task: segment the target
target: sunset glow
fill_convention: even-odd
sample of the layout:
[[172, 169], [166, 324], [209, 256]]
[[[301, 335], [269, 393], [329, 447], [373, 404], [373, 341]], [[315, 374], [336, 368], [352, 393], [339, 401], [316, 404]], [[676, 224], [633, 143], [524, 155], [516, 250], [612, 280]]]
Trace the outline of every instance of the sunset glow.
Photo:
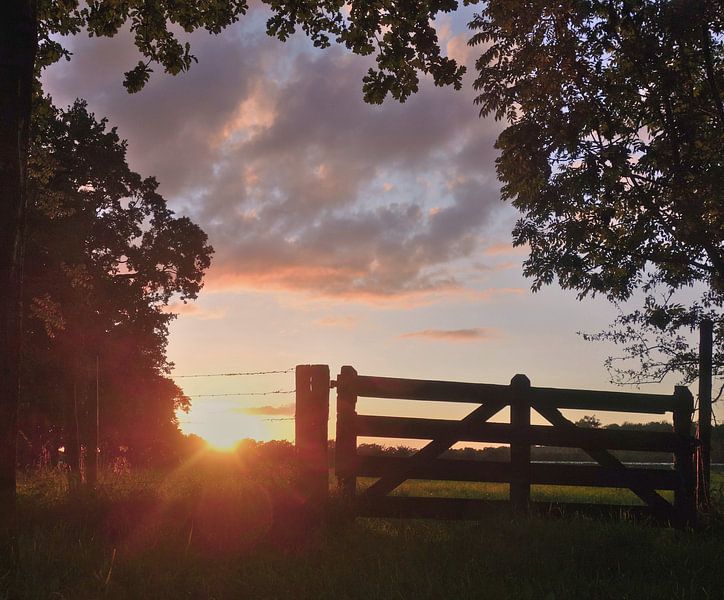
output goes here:
[[0, 599], [415, 599], [724, 598], [724, 266], [724, 0], [358, 2], [207, 0], [9, 0], [0, 11], [0, 453]]
[[[170, 328], [168, 355], [178, 373], [288, 370], [298, 364], [329, 364], [334, 379], [342, 365], [352, 365], [363, 374], [507, 384], [515, 373], [527, 373], [534, 386], [613, 389], [603, 363], [617, 348], [588, 342], [576, 333], [603, 331], [618, 313], [603, 297], [579, 303], [575, 294], [550, 286], [533, 295], [521, 269], [529, 248], [512, 246], [511, 231], [519, 215], [509, 203], [502, 202], [495, 170], [495, 142], [503, 125], [491, 117], [480, 119], [470, 79], [460, 91], [435, 86], [431, 78], [422, 78], [419, 91], [404, 104], [367, 105], [361, 100], [360, 83], [371, 64], [369, 57], [352, 56], [339, 47], [320, 52], [302, 35], [294, 35], [282, 48], [255, 34], [254, 21], [248, 19], [212, 38], [199, 34], [192, 39], [199, 66], [176, 78], [157, 71], [148, 86], [153, 95], [127, 94], [119, 79], [136, 58], [124, 39], [74, 37], [67, 43], [75, 58], [56, 64], [44, 74], [43, 85], [61, 107], [81, 95], [99, 116], [106, 116], [128, 142], [130, 164], [142, 173], [156, 176], [170, 207], [201, 225], [216, 251], [197, 302], [176, 302], [167, 309], [179, 315]], [[276, 394], [294, 389], [293, 373], [277, 376], [176, 380], [192, 399], [191, 414], [178, 415], [183, 432], [197, 434], [216, 446], [229, 448], [243, 438], [293, 440], [293, 411], [276, 412], [278, 406], [294, 404], [293, 394]], [[438, 20], [440, 44], [474, 74], [476, 55], [465, 43], [472, 7]], [[272, 412], [249, 414], [247, 392], [270, 394], [257, 404], [272, 406]], [[196, 396], [238, 392], [241, 397], [213, 405]], [[674, 379], [642, 387], [641, 392], [671, 393]], [[261, 4], [252, 6], [249, 13], [264, 21], [269, 16]]]
[[182, 414], [180, 418], [182, 431], [187, 434], [194, 434], [200, 436], [214, 449], [220, 451], [232, 451], [240, 441], [248, 438], [260, 441], [266, 441], [270, 439], [269, 431], [264, 422], [258, 417], [237, 412], [231, 410], [227, 411], [204, 410], [204, 405], [193, 407], [188, 415]]

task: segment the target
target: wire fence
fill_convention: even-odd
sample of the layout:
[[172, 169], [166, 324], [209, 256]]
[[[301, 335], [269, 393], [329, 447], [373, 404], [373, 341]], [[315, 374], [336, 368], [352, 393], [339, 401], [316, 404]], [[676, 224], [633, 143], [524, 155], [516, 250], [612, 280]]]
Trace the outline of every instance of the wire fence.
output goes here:
[[245, 396], [261, 396], [292, 394], [297, 391], [293, 389], [291, 390], [276, 390], [252, 392], [240, 392], [218, 393], [190, 394], [185, 394], [190, 398], [213, 397], [222, 397]]
[[[294, 366], [286, 369], [251, 371], [244, 371], [213, 373], [201, 373], [173, 375], [174, 378], [202, 378], [225, 377], [245, 377], [286, 374], [296, 371]], [[200, 393], [184, 394], [191, 399], [201, 398], [242, 397], [251, 397], [281, 395], [288, 395], [296, 393], [296, 389], [276, 389], [265, 391], [246, 391], [215, 393]], [[261, 421], [270, 422], [292, 421], [296, 419], [293, 415], [286, 417], [277, 417], [257, 418]], [[178, 420], [182, 424], [189, 424], [200, 423], [203, 421], [199, 421], [188, 419]], [[216, 412], [227, 412], [225, 411], [213, 411]]]
[[294, 372], [295, 367], [291, 367], [286, 369], [280, 370], [258, 371], [235, 372], [221, 373], [182, 374], [178, 375], [173, 375], [174, 378], [196, 378], [219, 377], [254, 376], [276, 374], [284, 374]]
[[[279, 417], [259, 418], [256, 420], [267, 422], [295, 421], [295, 417], [291, 416], [289, 417]], [[177, 420], [179, 424], [198, 424], [205, 423], [205, 421], [194, 420], [190, 419], [185, 419], [181, 420]]]

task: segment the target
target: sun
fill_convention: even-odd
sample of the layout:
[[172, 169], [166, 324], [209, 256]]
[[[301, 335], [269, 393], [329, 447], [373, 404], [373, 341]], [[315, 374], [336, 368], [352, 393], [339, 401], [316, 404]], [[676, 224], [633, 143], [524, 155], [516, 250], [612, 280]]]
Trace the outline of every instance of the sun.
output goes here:
[[219, 451], [232, 451], [242, 439], [250, 438], [260, 441], [267, 441], [269, 436], [268, 430], [264, 423], [257, 417], [237, 412], [233, 409], [217, 411], [205, 411], [200, 407], [193, 407], [189, 413], [180, 417], [182, 431], [186, 434], [195, 434], [203, 438], [212, 449]]

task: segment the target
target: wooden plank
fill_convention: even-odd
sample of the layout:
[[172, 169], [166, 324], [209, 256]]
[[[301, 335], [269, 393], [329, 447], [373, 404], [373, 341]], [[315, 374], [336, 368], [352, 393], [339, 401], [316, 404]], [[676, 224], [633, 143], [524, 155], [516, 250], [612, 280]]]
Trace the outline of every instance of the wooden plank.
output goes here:
[[402, 473], [409, 479], [506, 483], [510, 482], [510, 463], [499, 461], [477, 461], [463, 460], [433, 459], [423, 462], [419, 461], [413, 462], [410, 457], [364, 456], [358, 456], [357, 476], [362, 477], [390, 477]]
[[[418, 464], [438, 457], [446, 451], [457, 442], [456, 436], [444, 437], [434, 439], [408, 459], [410, 465]], [[458, 423], [464, 425], [473, 422], [485, 421], [493, 416], [505, 406], [505, 401], [500, 399], [496, 401], [490, 401], [475, 409]], [[407, 479], [403, 471], [396, 474], [381, 478], [365, 491], [364, 495], [384, 495], [389, 493]]]
[[687, 440], [691, 443], [681, 448], [675, 455], [675, 466], [679, 479], [679, 485], [675, 493], [674, 506], [677, 518], [677, 524], [681, 526], [695, 525], [696, 519], [696, 498], [695, 494], [696, 480], [693, 461], [694, 457], [694, 441], [691, 436], [693, 405], [693, 398], [691, 392], [685, 386], [676, 386], [675, 395], [679, 400], [679, 405], [674, 412], [674, 430], [683, 440]]
[[338, 383], [356, 379], [356, 371], [350, 366], [343, 366], [337, 381], [337, 414], [335, 452], [335, 470], [341, 494], [350, 501], [356, 495], [356, 477], [354, 472], [357, 452], [356, 409], [357, 396], [349, 391], [349, 386], [340, 385]]
[[575, 486], [631, 488], [632, 485], [639, 485], [657, 490], [675, 490], [679, 479], [677, 473], [671, 469], [658, 469], [627, 467], [622, 470], [618, 468], [613, 469], [591, 465], [559, 464], [545, 463], [532, 463], [531, 467], [532, 471], [531, 477], [532, 483], [543, 485], [571, 485]]
[[[672, 506], [651, 487], [643, 485], [639, 482], [633, 482], [629, 487], [637, 496], [653, 509], [659, 511], [671, 510]], [[571, 430], [578, 429], [572, 422], [565, 418], [559, 410], [534, 401], [533, 407], [553, 425], [561, 428], [561, 430]], [[581, 448], [594, 460], [599, 463], [602, 467], [613, 470], [616, 470], [622, 473], [627, 469], [616, 457], [606, 450], [598, 450], [586, 447]]]
[[544, 388], [536, 387], [531, 389], [532, 402], [542, 407], [564, 409], [599, 410], [635, 413], [662, 414], [673, 411], [676, 407], [676, 400], [670, 395], [633, 393], [570, 389]]
[[296, 390], [295, 419], [295, 447], [301, 470], [300, 491], [307, 506], [317, 513], [323, 509], [328, 497], [328, 429], [329, 407], [329, 367], [325, 365], [298, 365], [295, 370]]
[[[380, 377], [358, 375], [355, 379], [340, 384], [348, 387], [350, 392], [360, 397], [368, 397], [448, 402], [482, 403], [487, 400], [503, 398], [509, 400], [510, 396], [510, 387], [505, 385]], [[602, 410], [636, 413], [663, 414], [674, 410], [676, 402], [671, 395], [573, 389], [565, 389], [534, 387], [531, 391], [532, 398], [545, 405], [561, 409]]]
[[360, 397], [367, 397], [410, 400], [450, 402], [477, 403], [481, 404], [485, 402], [503, 400], [507, 403], [510, 397], [509, 386], [502, 385], [456, 382], [365, 376], [361, 376], [338, 383], [347, 391]]
[[579, 448], [584, 445], [593, 449], [628, 450], [659, 452], [674, 452], [682, 446], [683, 442], [680, 436], [672, 432], [616, 430], [589, 428], [561, 429], [556, 427], [541, 425], [532, 425], [526, 431], [516, 431], [510, 424], [452, 420], [366, 415], [358, 415], [356, 419], [356, 429], [359, 436], [418, 439], [453, 438], [460, 442], [476, 442], [509, 443], [525, 438], [533, 445]]
[[510, 415], [510, 424], [516, 439], [510, 445], [510, 466], [511, 470], [510, 487], [510, 499], [512, 507], [515, 512], [523, 513], [528, 511], [530, 502], [531, 468], [531, 448], [528, 433], [531, 424], [530, 381], [524, 374], [517, 374], [512, 378], [510, 386], [512, 391]]
[[[510, 395], [510, 386], [491, 384], [365, 376], [359, 375], [353, 379], [340, 384], [347, 387], [350, 392], [360, 397], [368, 397], [448, 402], [480, 403], [492, 399], [505, 399], [509, 401]], [[663, 414], [674, 410], [676, 402], [671, 395], [573, 389], [565, 389], [534, 387], [531, 391], [532, 398], [541, 404], [561, 409], [602, 410], [636, 413]]]
[[[358, 456], [357, 475], [361, 477], [383, 477], [402, 472], [410, 479], [504, 483], [509, 483], [511, 479], [511, 466], [509, 462], [447, 459], [434, 459], [421, 464], [409, 465], [410, 458], [378, 456]], [[681, 479], [676, 471], [669, 469], [628, 468], [623, 471], [603, 468], [598, 466], [555, 463], [539, 463], [531, 462], [530, 479], [532, 484], [627, 488], [635, 481], [658, 490], [677, 490]]]

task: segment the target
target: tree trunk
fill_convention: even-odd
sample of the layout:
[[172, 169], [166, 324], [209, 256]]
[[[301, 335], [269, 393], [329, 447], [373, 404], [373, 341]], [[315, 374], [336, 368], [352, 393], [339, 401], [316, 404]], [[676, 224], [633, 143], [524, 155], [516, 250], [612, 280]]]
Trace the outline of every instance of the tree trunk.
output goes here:
[[34, 64], [37, 46], [37, 13], [36, 0], [6, 0], [3, 4], [3, 15], [0, 21], [0, 545], [0, 555], [14, 556], [15, 540], [17, 527], [15, 514], [16, 446], [21, 318], [21, 300], [25, 175], [27, 160]]
[[69, 489], [74, 491], [78, 489], [81, 483], [80, 466], [80, 445], [78, 409], [77, 372], [75, 359], [65, 375], [64, 396], [65, 400], [64, 411], [64, 457], [68, 471], [68, 483]]
[[84, 421], [82, 437], [85, 449], [85, 483], [88, 489], [94, 489], [97, 484], [97, 446], [96, 413], [95, 376], [95, 372], [88, 368], [84, 368], [82, 371], [84, 377], [83, 384], [84, 393], [83, 396], [83, 409]]

